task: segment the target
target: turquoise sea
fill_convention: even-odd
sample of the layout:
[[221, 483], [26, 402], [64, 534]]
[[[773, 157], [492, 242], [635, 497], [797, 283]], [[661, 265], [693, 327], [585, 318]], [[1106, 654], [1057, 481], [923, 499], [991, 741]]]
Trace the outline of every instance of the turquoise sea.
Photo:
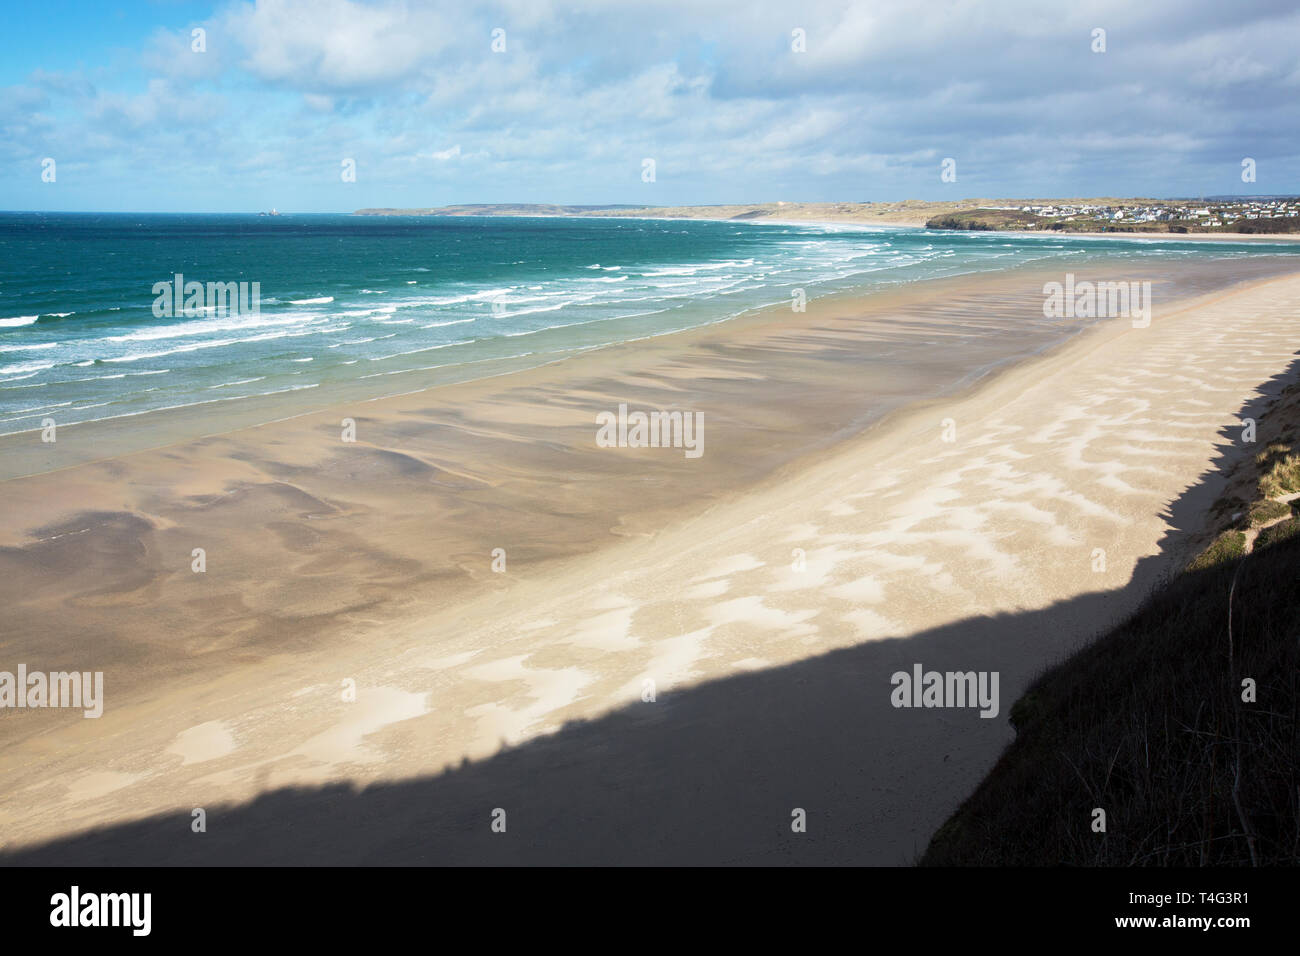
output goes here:
[[[1059, 259], [1062, 271], [1093, 257], [1219, 259], [1262, 255], [1300, 255], [1297, 243], [1232, 243], [942, 232], [898, 228], [610, 218], [510, 218], [0, 213], [0, 434], [34, 430], [46, 416], [66, 424], [315, 388], [365, 378], [393, 393], [435, 382], [440, 368], [471, 378], [473, 368], [511, 357], [557, 358], [576, 351], [716, 322], [762, 306], [790, 302], [793, 290], [803, 289], [808, 298]], [[259, 309], [242, 313], [204, 304], [190, 314], [155, 315], [156, 283], [171, 283], [178, 273], [188, 282], [259, 283]]]

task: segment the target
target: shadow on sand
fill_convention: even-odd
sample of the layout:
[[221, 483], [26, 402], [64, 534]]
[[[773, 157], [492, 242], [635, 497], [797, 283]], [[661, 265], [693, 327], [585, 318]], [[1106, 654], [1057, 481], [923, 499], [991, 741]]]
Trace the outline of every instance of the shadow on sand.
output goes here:
[[[191, 807], [0, 854], [4, 865], [511, 864], [911, 864], [923, 852], [930, 836], [987, 772], [1012, 734], [1006, 719], [1012, 703], [1041, 671], [1132, 612], [1185, 552], [1233, 464], [1258, 447], [1241, 445], [1239, 428], [1225, 426], [1214, 462], [1171, 506], [1160, 556], [1143, 559], [1124, 588], [1082, 596], [1041, 610], [970, 619], [904, 638], [875, 641], [773, 669], [721, 679], [634, 704], [437, 775], [357, 789], [347, 785], [281, 789], [237, 806], [207, 806], [207, 833], [191, 833]], [[896, 709], [890, 705], [891, 674], [920, 662], [927, 670], [1000, 671], [1001, 709], [995, 719], [981, 719], [976, 709]], [[1239, 414], [1257, 418], [1298, 371], [1297, 364], [1270, 381]], [[794, 808], [806, 810], [807, 832], [791, 832]], [[492, 832], [493, 809], [506, 810], [506, 833]]]

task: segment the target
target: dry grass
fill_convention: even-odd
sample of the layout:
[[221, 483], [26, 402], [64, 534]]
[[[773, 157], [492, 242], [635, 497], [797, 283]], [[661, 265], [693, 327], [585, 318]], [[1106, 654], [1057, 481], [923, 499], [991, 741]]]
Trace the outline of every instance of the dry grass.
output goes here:
[[1263, 472], [1258, 485], [1260, 493], [1266, 498], [1277, 498], [1300, 491], [1300, 456], [1292, 452], [1289, 444], [1271, 444], [1254, 459]]

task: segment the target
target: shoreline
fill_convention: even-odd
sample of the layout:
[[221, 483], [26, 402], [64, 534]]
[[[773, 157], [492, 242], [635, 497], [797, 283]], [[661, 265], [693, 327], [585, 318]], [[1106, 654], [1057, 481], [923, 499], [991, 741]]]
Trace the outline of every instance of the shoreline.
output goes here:
[[[537, 353], [445, 366], [435, 370], [413, 369], [406, 372], [415, 387], [376, 394], [362, 390], [360, 378], [328, 383], [300, 393], [276, 393], [214, 400], [60, 425], [60, 434], [86, 435], [86, 444], [114, 444], [112, 454], [90, 459], [67, 456], [48, 466], [26, 465], [32, 470], [16, 471], [14, 463], [30, 459], [34, 439], [42, 433], [40, 427], [0, 435], [0, 481], [39, 475], [82, 464], [170, 446], [320, 414], [343, 406], [384, 402], [436, 390], [472, 386], [477, 383], [595, 360], [613, 350], [648, 348], [666, 351], [684, 347], [726, 329], [745, 331], [762, 326], [799, 325], [802, 317], [792, 317], [788, 303], [760, 307], [693, 326], [624, 340], [563, 350], [551, 359]], [[857, 309], [869, 303], [901, 297], [903, 302], [914, 291], [923, 296], [956, 283], [998, 282], [1010, 274], [1046, 271], [1032, 263], [828, 294], [808, 299], [812, 322], [823, 313]], [[224, 420], [226, 425], [210, 431], [207, 421]], [[69, 445], [59, 449], [39, 449], [47, 455], [65, 451]]]
[[[0, 434], [0, 481], [49, 473], [80, 465], [197, 440], [216, 438], [234, 432], [316, 415], [343, 406], [383, 402], [438, 389], [453, 388], [564, 366], [631, 346], [671, 349], [724, 329], [746, 330], [758, 325], [791, 322], [788, 304], [770, 304], [696, 325], [620, 341], [562, 349], [557, 353], [528, 353], [405, 372], [411, 386], [382, 391], [365, 386], [360, 378], [321, 383], [304, 390], [210, 400], [59, 425], [59, 435], [76, 435], [79, 441], [44, 446], [34, 443], [41, 433], [41, 427]], [[1054, 267], [1033, 262], [831, 293], [808, 299], [814, 320], [821, 310], [853, 309], [864, 303], [917, 293], [962, 283], [995, 283], [1019, 274], [1057, 275]], [[89, 457], [78, 451], [98, 445], [111, 446], [112, 452]], [[1159, 275], [1150, 262], [1132, 274]], [[1272, 267], [1280, 271], [1291, 268], [1287, 260], [1276, 260]], [[1083, 264], [1095, 269], [1096, 262]]]
[[[824, 312], [689, 332], [695, 352], [688, 363], [681, 338], [646, 360], [644, 344], [615, 346], [588, 362], [586, 390], [638, 356], [614, 391], [638, 398], [678, 393], [707, 368], [725, 467], [702, 485], [692, 473], [694, 500], [682, 510], [681, 459], [636, 458], [636, 508], [594, 500], [604, 489], [578, 479], [586, 473], [608, 485], [615, 458], [589, 457], [590, 467], [575, 467], [571, 447], [539, 447], [534, 440], [571, 414], [548, 400], [580, 396], [571, 367], [560, 391], [538, 370], [522, 373], [508, 405], [485, 384], [459, 386], [461, 408], [495, 407], [500, 414], [472, 421], [428, 410], [428, 393], [385, 402], [388, 424], [357, 416], [362, 432], [381, 426], [392, 441], [374, 443], [342, 486], [323, 485], [304, 437], [288, 448], [284, 430], [263, 427], [256, 447], [209, 439], [185, 456], [175, 449], [67, 471], [55, 482], [25, 482], [23, 514], [90, 505], [97, 484], [119, 498], [125, 481], [151, 490], [96, 529], [58, 528], [35, 554], [45, 575], [64, 569], [63, 597], [14, 560], [26, 546], [10, 532], [5, 550], [15, 632], [37, 640], [8, 645], [35, 669], [45, 647], [24, 606], [95, 636], [66, 647], [69, 668], [92, 646], [112, 676], [104, 720], [51, 726], [38, 715], [7, 723], [0, 766], [12, 771], [60, 739], [62, 755], [0, 809], [6, 828], [28, 842], [53, 836], [60, 818], [92, 825], [165, 808], [195, 789], [238, 801], [272, 786], [344, 778], [371, 780], [431, 771], [554, 731], [564, 722], [637, 699], [642, 674], [656, 674], [663, 694], [746, 670], [764, 670], [843, 647], [904, 635], [1081, 588], [1074, 566], [1038, 568], [1026, 583], [1007, 588], [1004, 563], [1037, 554], [1071, 526], [1060, 514], [1040, 529], [1042, 514], [1075, 508], [1065, 490], [1095, 504], [1078, 512], [1090, 528], [1127, 529], [1106, 588], [1145, 558], [1164, 521], [1145, 493], [1120, 517], [1111, 478], [1128, 487], [1170, 478], [1097, 468], [1090, 452], [1082, 476], [1022, 513], [994, 506], [1040, 485], [1024, 465], [978, 438], [1047, 430], [1039, 466], [1056, 475], [1064, 460], [1048, 428], [1066, 386], [1127, 401], [1105, 375], [1134, 357], [1170, 363], [1164, 402], [1196, 400], [1173, 382], [1193, 362], [1176, 328], [1196, 323], [1195, 349], [1210, 335], [1232, 336], [1222, 319], [1242, 302], [1271, 302], [1300, 281], [1287, 275], [1224, 286], [1157, 315], [1149, 331], [1103, 322], [948, 395], [901, 402], [863, 425], [851, 393], [837, 413], [833, 394], [862, 376], [865, 343], [887, 332], [901, 302], [915, 316], [916, 291], [893, 299], [875, 318]], [[966, 275], [926, 287], [938, 311], [912, 334], [917, 345], [975, 319], [1004, 321], [1039, 302], [1036, 282], [974, 281]], [[1002, 739], [1001, 721], [981, 721], [973, 750], [917, 809], [936, 815]], [[953, 504], [940, 462], [953, 457], [1001, 491], [967, 509]], [[460, 460], [410, 446], [419, 421], [459, 422], [456, 441], [474, 445]], [[803, 427], [785, 402], [797, 395], [801, 414], [828, 413], [821, 435], [800, 435], [802, 453], [774, 459], [778, 437]], [[358, 731], [333, 694], [339, 675], [353, 675], [371, 702]], [[463, 519], [474, 553], [457, 552], [457, 515], [417, 489], [429, 479], [445, 485]], [[1209, 455], [1203, 438], [1160, 468], [1177, 480]], [[59, 795], [57, 780], [76, 780], [82, 747], [90, 764], [112, 775]], [[507, 435], [533, 435], [528, 445], [506, 437], [508, 452], [472, 470], [474, 456]], [[452, 560], [443, 571], [407, 567], [433, 543]], [[775, 385], [752, 386], [767, 360], [785, 384], [760, 407], [754, 398]], [[997, 417], [1027, 402], [1044, 421], [1007, 428]], [[935, 443], [935, 421], [952, 415], [964, 438], [952, 447]], [[806, 550], [811, 577], [794, 581], [782, 570], [795, 546]], [[573, 546], [540, 556], [518, 541], [549, 541], [566, 527]], [[200, 582], [186, 568], [195, 541], [207, 543], [209, 570]], [[507, 545], [508, 573], [489, 572], [488, 541]], [[910, 729], [922, 754], [933, 754], [932, 721]], [[1132, 443], [1124, 413], [1108, 411], [1120, 448]], [[1238, 367], [1233, 389], [1253, 389], [1268, 376]], [[37, 791], [51, 803], [39, 821], [21, 807]], [[231, 570], [231, 547], [258, 552], [251, 567]], [[208, 725], [217, 725], [220, 747], [186, 743]], [[750, 413], [738, 444], [727, 436], [727, 417]], [[146, 613], [155, 633], [113, 636]], [[251, 543], [220, 529], [249, 531], [263, 524], [275, 533]], [[485, 493], [509, 503], [507, 511], [479, 511]], [[1286, 336], [1273, 331], [1260, 340], [1281, 355]], [[979, 338], [964, 344], [959, 366], [968, 370]], [[239, 629], [262, 616], [274, 625], [267, 633]], [[1069, 641], [1087, 621], [1052, 637], [1053, 648]], [[202, 664], [176, 669], [176, 651]], [[165, 593], [180, 613], [157, 613]], [[77, 579], [90, 554], [98, 573]], [[239, 595], [240, 609], [212, 588]], [[166, 505], [164, 480], [181, 508]], [[557, 509], [558, 525], [535, 511]], [[1018, 657], [1011, 674], [1033, 669]], [[121, 665], [146, 669], [130, 680]], [[609, 541], [592, 551], [594, 531]]]

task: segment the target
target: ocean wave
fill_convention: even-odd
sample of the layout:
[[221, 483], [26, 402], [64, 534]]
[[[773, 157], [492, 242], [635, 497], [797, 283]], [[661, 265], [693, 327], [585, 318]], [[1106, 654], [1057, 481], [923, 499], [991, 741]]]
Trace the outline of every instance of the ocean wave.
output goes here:
[[307, 305], [328, 304], [334, 301], [333, 295], [313, 298], [296, 300], [288, 300], [288, 304], [299, 305]]
[[146, 376], [165, 374], [171, 371], [170, 369], [164, 369], [160, 370], [145, 370], [133, 372], [126, 372], [97, 376], [89, 378], [70, 379], [69, 382], [75, 382], [79, 383], [90, 382], [95, 382], [120, 379], [129, 377]]
[[215, 320], [202, 320], [141, 330], [121, 335], [108, 336], [99, 341], [119, 343], [153, 341], [230, 331], [298, 325], [315, 321], [322, 321], [323, 317], [306, 315], [264, 317], [260, 313]]
[[52, 368], [56, 365], [52, 362], [47, 363], [39, 362], [28, 362], [5, 366], [0, 366], [0, 375], [16, 375], [28, 373], [34, 373]]
[[366, 318], [375, 315], [390, 315], [395, 313], [398, 307], [394, 305], [365, 309], [347, 310], [328, 314], [333, 318]]
[[508, 319], [531, 314], [555, 311], [577, 304], [576, 300], [563, 302], [553, 305], [544, 306], [528, 309], [521, 309], [514, 311], [505, 311], [495, 314], [494, 317], [498, 319]]
[[327, 348], [335, 348], [347, 345], [359, 345], [394, 337], [398, 334], [394, 332], [387, 335], [364, 338], [359, 340], [346, 341], [332, 344]]
[[384, 356], [372, 357], [368, 361], [384, 361], [407, 355], [418, 354], [425, 352], [439, 350], [455, 346], [471, 344], [479, 340], [477, 339], [468, 339], [432, 346], [399, 352]]
[[750, 258], [742, 260], [731, 260], [715, 263], [703, 263], [692, 265], [685, 265], [652, 271], [644, 271], [639, 274], [647, 277], [664, 276], [692, 276], [704, 271], [712, 271], [729, 268], [747, 268], [755, 264], [755, 259]]
[[397, 300], [390, 308], [404, 309], [427, 307], [431, 306], [438, 307], [485, 301], [513, 292], [514, 287], [501, 287], [457, 294], [437, 296], [426, 296]]
[[205, 349], [225, 347], [261, 341], [271, 340], [293, 336], [288, 332], [279, 332], [245, 338], [227, 339], [196, 343], [156, 352], [140, 353], [124, 356], [107, 358], [98, 361], [114, 363], [131, 362], [181, 353], [186, 353]]
[[20, 414], [50, 410], [55, 408], [66, 407], [72, 404], [69, 400], [64, 402], [54, 403], [45, 405], [11, 410]]
[[478, 317], [470, 317], [468, 318], [451, 320], [443, 322], [437, 322], [421, 326], [422, 329], [428, 329], [475, 322]]
[[265, 376], [251, 378], [222, 383], [216, 385], [208, 386], [208, 390], [240, 385], [244, 384], [248, 384], [264, 380]]
[[0, 327], [18, 327], [30, 325], [36, 323], [39, 317], [37, 314], [30, 316], [22, 316], [0, 319]]

